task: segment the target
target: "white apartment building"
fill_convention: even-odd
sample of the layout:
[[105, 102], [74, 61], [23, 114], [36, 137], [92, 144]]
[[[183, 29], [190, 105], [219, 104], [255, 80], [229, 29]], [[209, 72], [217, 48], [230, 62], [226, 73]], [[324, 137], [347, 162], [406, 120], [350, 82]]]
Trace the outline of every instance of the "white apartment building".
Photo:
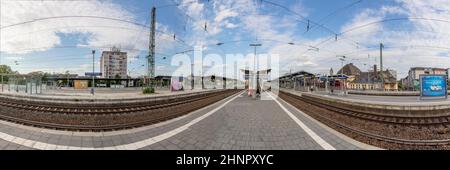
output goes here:
[[433, 74], [442, 75], [446, 75], [447, 73], [447, 69], [441, 68], [437, 68], [419, 67], [414, 67], [410, 69], [408, 73], [408, 77], [406, 79], [407, 84], [404, 85], [410, 90], [419, 90], [420, 75], [426, 75]]
[[447, 76], [448, 78], [446, 79], [450, 80], [450, 68], [448, 69], [447, 70]]
[[121, 52], [120, 49], [114, 47], [109, 51], [103, 51], [102, 54], [100, 64], [100, 69], [103, 78], [127, 78], [127, 53], [125, 52]]

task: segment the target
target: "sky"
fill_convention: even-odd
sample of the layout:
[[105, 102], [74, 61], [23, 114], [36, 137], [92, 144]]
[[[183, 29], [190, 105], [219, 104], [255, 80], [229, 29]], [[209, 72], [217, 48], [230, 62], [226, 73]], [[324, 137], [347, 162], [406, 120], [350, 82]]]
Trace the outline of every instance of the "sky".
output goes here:
[[[342, 64], [353, 63], [365, 72], [371, 65], [379, 64], [379, 44], [383, 43], [383, 62], [384, 68], [396, 70], [399, 78], [405, 77], [410, 67], [431, 67], [450, 68], [450, 34], [446, 32], [450, 27], [450, 4], [445, 0], [1, 0], [0, 64], [5, 64], [22, 73], [37, 71], [61, 73], [67, 71], [81, 75], [92, 70], [92, 50], [96, 50], [94, 66], [98, 72], [101, 52], [115, 46], [128, 53], [129, 74], [134, 77], [146, 74], [146, 58], [148, 54], [150, 15], [151, 8], [156, 6], [156, 75], [171, 75], [177, 68], [175, 54], [181, 53], [192, 56], [194, 47], [201, 47], [203, 54], [217, 54], [225, 58], [226, 54], [252, 54], [254, 49], [249, 47], [249, 43], [260, 43], [256, 53], [278, 54], [280, 58], [280, 74], [302, 70], [320, 74], [328, 74], [331, 67], [336, 72]], [[346, 60], [342, 63], [337, 56], [346, 56]]]

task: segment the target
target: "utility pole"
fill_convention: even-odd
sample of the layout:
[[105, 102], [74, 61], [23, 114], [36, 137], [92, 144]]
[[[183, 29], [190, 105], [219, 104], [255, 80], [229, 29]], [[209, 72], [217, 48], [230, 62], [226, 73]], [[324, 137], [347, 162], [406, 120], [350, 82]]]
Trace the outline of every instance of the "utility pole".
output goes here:
[[149, 44], [149, 48], [148, 67], [149, 65], [148, 72], [148, 86], [152, 86], [154, 85], [150, 82], [155, 76], [155, 33], [156, 15], [156, 9], [157, 8], [153, 7], [151, 13], [151, 22], [150, 31]]
[[368, 65], [368, 81], [367, 79], [368, 82], [368, 89], [371, 90], [371, 88], [369, 88], [371, 86], [370, 73], [370, 69], [373, 67], [370, 65]]
[[194, 90], [194, 78], [195, 80], [194, 75], [194, 63], [192, 63], [191, 66], [191, 90]]
[[[306, 91], [307, 93], [308, 90], [306, 86], [306, 76], [304, 73], [303, 78], [303, 87], [304, 91]], [[296, 82], [295, 81], [295, 83], [296, 83]]]
[[[341, 77], [343, 80], [344, 77], [344, 73], [343, 75], [344, 69], [344, 63], [343, 65], [344, 61], [344, 58], [339, 59], [341, 60], [341, 67], [342, 65], [341, 70]], [[344, 91], [344, 81], [342, 81], [341, 88], [342, 91]]]
[[[313, 89], [312, 93], [315, 91], [316, 87], [316, 77], [317, 79], [316, 75], [313, 75], [312, 79], [313, 77], [313, 88], [311, 89]], [[318, 74], [317, 76], [319, 76]]]
[[238, 63], [234, 62], [234, 66], [235, 76], [234, 89], [237, 89], [238, 81], [238, 73], [237, 64]]
[[341, 82], [341, 89], [345, 96], [346, 92], [344, 88], [344, 84], [345, 86], [346, 82], [344, 78], [344, 63], [346, 56], [337, 56], [341, 58], [338, 59], [341, 60], [341, 66], [342, 64], [341, 73], [341, 79], [343, 79]]
[[370, 70], [372, 66], [371, 67], [370, 60], [370, 54], [368, 54], [368, 64], [367, 62], [368, 66], [368, 84], [370, 88]]
[[[2, 30], [0, 29], [0, 66], [1, 64], [2, 55], [1, 52], [2, 54], [1, 46], [1, 42], [2, 38], [1, 40], [2, 33], [1, 35]], [[2, 9], [1, 6], [1, 2], [0, 5], [0, 27], [1, 29], [1, 13]]]
[[69, 79], [70, 73], [71, 72], [67, 71], [67, 82], [66, 86], [68, 89], [69, 85]]
[[380, 66], [381, 82], [382, 84], [381, 85], [382, 87], [381, 88], [383, 92], [385, 90], [384, 83], [384, 79], [383, 66], [383, 62], [382, 51], [384, 47], [384, 46], [381, 42], [380, 45]]
[[255, 56], [254, 63], [254, 75], [253, 80], [254, 78], [253, 87], [257, 89], [253, 89], [253, 98], [256, 98], [256, 94], [258, 89], [259, 84], [258, 80], [259, 81], [257, 76], [258, 72], [257, 63], [258, 58], [257, 55], [257, 50], [256, 48], [260, 46], [262, 46], [262, 44], [250, 44], [251, 47], [254, 47], [254, 58]]
[[[226, 65], [224, 65], [223, 68], [223, 75], [222, 79], [223, 83], [222, 81], [223, 85], [223, 89], [227, 89], [227, 85], [226, 82], [227, 84], [226, 71]], [[226, 62], [226, 57], [224, 62], [225, 64]]]
[[93, 66], [92, 70], [93, 68], [92, 77], [92, 87], [91, 91], [92, 95], [95, 95], [95, 50], [92, 50], [93, 58]]

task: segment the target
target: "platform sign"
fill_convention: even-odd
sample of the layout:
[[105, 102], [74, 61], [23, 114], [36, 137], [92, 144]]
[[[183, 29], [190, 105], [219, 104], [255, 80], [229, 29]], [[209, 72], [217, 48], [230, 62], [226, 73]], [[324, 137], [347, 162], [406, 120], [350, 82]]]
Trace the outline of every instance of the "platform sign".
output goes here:
[[420, 98], [447, 98], [447, 76], [445, 75], [420, 75], [420, 90], [421, 94]]
[[92, 73], [94, 72], [85, 72], [85, 76], [90, 77], [92, 77], [94, 74], [95, 77], [102, 76], [102, 73], [96, 72]]

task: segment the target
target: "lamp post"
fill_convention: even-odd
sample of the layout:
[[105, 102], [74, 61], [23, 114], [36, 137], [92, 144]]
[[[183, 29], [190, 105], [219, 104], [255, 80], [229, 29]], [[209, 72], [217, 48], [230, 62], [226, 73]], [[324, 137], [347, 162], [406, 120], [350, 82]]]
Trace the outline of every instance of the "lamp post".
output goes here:
[[306, 77], [304, 73], [303, 76], [303, 90], [307, 92], [308, 90], [306, 86]]
[[194, 90], [194, 85], [195, 81], [194, 74], [194, 63], [192, 63], [191, 66], [191, 90]]
[[253, 87], [257, 89], [255, 90], [254, 88], [253, 94], [253, 98], [256, 98], [256, 93], [259, 93], [259, 81], [257, 75], [258, 77], [258, 65], [256, 64], [260, 64], [256, 61], [258, 60], [256, 52], [256, 48], [263, 45], [259, 43], [253, 43], [255, 44], [251, 44], [248, 46], [254, 47], [254, 58], [255, 56], [254, 63], [254, 78]]
[[[256, 62], [257, 59], [256, 54], [256, 47], [261, 46], [263, 45], [259, 43], [253, 43], [255, 44], [251, 44], [248, 46], [254, 47], [255, 59], [254, 63], [255, 61]], [[309, 47], [308, 51], [309, 50], [319, 51], [319, 48], [311, 46], [307, 46]], [[225, 44], [226, 43], [220, 42], [219, 42], [214, 45], [221, 46]], [[286, 44], [291, 45], [293, 45], [291, 46], [297, 45], [293, 42], [289, 42]], [[237, 88], [237, 80], [238, 78], [236, 74], [235, 88]], [[256, 65], [255, 63], [253, 64]], [[255, 74], [257, 74], [256, 72]], [[256, 71], [257, 73], [257, 70]]]
[[[342, 64], [341, 72], [341, 76], [342, 80], [344, 77], [344, 73], [343, 75], [344, 69], [344, 63], [346, 56], [336, 56], [340, 58], [338, 59], [341, 60], [341, 66]], [[345, 79], [341, 82], [343, 82], [341, 86], [341, 90], [342, 90], [345, 96], [346, 93], [344, 87], [345, 83]]]
[[92, 77], [92, 85], [91, 94], [94, 95], [95, 95], [95, 50], [92, 50], [93, 60], [92, 59], [93, 63], [93, 67], [92, 70], [93, 68]]
[[66, 72], [67, 83], [66, 86], [68, 89], [70, 85], [69, 80], [70, 76], [70, 72], [68, 69]]
[[328, 93], [328, 89], [329, 79], [329, 75], [325, 74], [326, 78], [325, 88], [325, 92]]
[[383, 43], [380, 43], [380, 69], [381, 85], [381, 90], [384, 91], [385, 91], [384, 73], [383, 72], [383, 50], [384, 46]]
[[[321, 74], [317, 74], [315, 77], [314, 82], [314, 91], [318, 91], [320, 88], [320, 80]], [[317, 83], [319, 83], [318, 87], [319, 85], [319, 89], [316, 84]]]
[[[369, 87], [371, 87], [370, 74], [370, 70], [372, 67], [370, 63], [370, 54], [368, 54], [368, 65], [367, 63], [368, 67], [368, 83]], [[369, 88], [370, 91], [372, 88]]]

